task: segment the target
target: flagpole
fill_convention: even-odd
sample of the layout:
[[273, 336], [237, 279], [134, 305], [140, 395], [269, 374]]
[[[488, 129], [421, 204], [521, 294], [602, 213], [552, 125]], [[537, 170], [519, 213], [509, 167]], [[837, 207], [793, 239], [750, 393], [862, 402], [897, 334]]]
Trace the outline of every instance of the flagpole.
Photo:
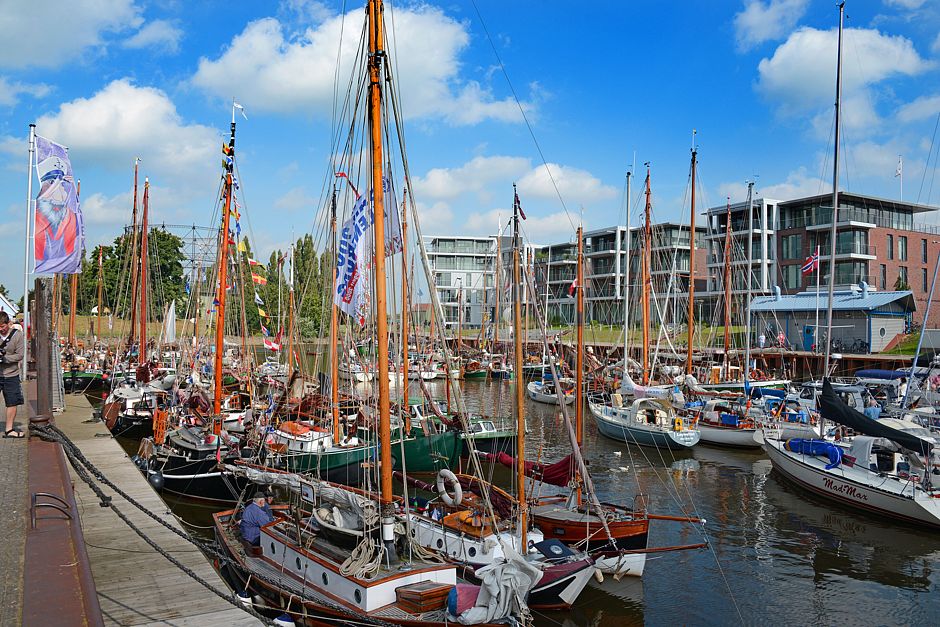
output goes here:
[[902, 157], [903, 156], [899, 155], [898, 168], [898, 174], [900, 187], [899, 194], [899, 201], [903, 203], [903, 166]]
[[820, 253], [820, 247], [817, 243], [816, 260], [817, 286], [816, 295], [816, 309], [815, 314], [816, 314], [814, 330], [814, 346], [818, 351], [818, 345], [819, 337], [818, 333], [819, 323], [819, 294], [821, 287], [821, 262], [819, 257]]
[[[29, 299], [28, 295], [29, 287], [29, 257], [31, 238], [30, 234], [32, 223], [31, 215], [32, 203], [32, 179], [35, 148], [35, 129], [36, 125], [33, 123], [29, 125], [28, 153], [29, 157], [27, 176], [26, 225], [25, 230], [24, 271], [23, 318], [23, 332], [28, 335], [29, 327]], [[21, 365], [21, 379], [26, 381], [29, 346], [29, 342], [24, 339], [24, 355]]]

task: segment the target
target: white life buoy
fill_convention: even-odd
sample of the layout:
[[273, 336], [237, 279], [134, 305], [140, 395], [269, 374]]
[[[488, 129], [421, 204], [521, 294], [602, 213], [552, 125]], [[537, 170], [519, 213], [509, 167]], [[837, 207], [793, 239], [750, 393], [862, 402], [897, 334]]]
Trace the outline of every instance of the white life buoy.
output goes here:
[[[448, 469], [443, 469], [438, 472], [436, 483], [436, 487], [438, 494], [443, 502], [449, 506], [458, 506], [462, 501], [462, 488], [455, 474]], [[451, 492], [447, 491], [449, 485]]]

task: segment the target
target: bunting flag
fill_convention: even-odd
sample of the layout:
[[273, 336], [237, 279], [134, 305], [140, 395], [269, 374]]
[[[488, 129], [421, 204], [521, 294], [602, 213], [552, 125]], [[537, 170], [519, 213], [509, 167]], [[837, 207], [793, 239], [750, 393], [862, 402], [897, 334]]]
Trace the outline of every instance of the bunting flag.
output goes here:
[[248, 253], [246, 243], [242, 239], [238, 244], [238, 251], [244, 253]]
[[253, 273], [252, 272], [251, 277], [253, 282], [259, 285], [267, 285], [267, 279], [259, 274]]
[[521, 215], [522, 220], [526, 220], [526, 216], [522, 209], [521, 202], [519, 198], [518, 193], [514, 191], [514, 207], [518, 210], [520, 217]]
[[568, 296], [571, 297], [573, 296], [576, 290], [579, 287], [579, 283], [576, 277], [575, 279], [571, 284], [568, 289]]
[[222, 154], [226, 156], [231, 156], [233, 153], [233, 149], [227, 144], [223, 142], [222, 145]]
[[234, 161], [233, 156], [225, 156], [222, 160], [222, 166], [227, 169], [233, 167], [234, 163]]
[[257, 306], [264, 306], [264, 302], [259, 295], [257, 291], [255, 291], [254, 294], [254, 301]]
[[236, 237], [240, 239], [241, 232], [240, 223], [241, 222], [236, 221], [236, 225], [235, 229], [236, 233]]
[[269, 317], [268, 316], [264, 310], [259, 307], [258, 309], [258, 313], [261, 318], [263, 318], [267, 319]]
[[232, 179], [232, 181], [234, 189], [238, 190], [239, 188], [239, 184], [237, 178], [233, 176]]
[[262, 264], [256, 260], [253, 259], [249, 257], [247, 259], [249, 265], [252, 266], [261, 266]]
[[36, 274], [50, 274], [55, 273], [74, 274], [80, 272], [82, 258], [84, 250], [84, 232], [83, 219], [67, 148], [40, 136], [35, 137], [36, 172], [40, 182], [40, 189], [37, 197], [34, 221], [34, 248], [35, 270]]
[[263, 324], [260, 324], [262, 333], [265, 337], [269, 337], [270, 335], [269, 329]]
[[191, 289], [190, 285], [189, 280], [187, 277], [184, 281], [184, 290], [187, 295], [191, 294]]
[[246, 121], [248, 120], [247, 116], [245, 112], [245, 107], [237, 102], [233, 102], [233, 108], [239, 111], [243, 117]]
[[234, 217], [236, 221], [240, 220], [240, 214], [238, 210], [238, 206], [237, 203], [231, 203], [229, 211], [230, 216]]
[[213, 299], [213, 304], [214, 306], [218, 306], [220, 305], [220, 301], [216, 298]]
[[264, 347], [267, 349], [275, 352], [280, 350], [280, 345], [273, 341], [268, 339], [264, 339]]

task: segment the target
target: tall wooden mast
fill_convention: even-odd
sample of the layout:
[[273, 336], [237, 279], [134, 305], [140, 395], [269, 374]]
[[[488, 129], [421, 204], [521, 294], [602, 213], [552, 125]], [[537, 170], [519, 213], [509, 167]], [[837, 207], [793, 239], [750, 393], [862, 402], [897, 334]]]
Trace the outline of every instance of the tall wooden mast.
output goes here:
[[134, 186], [133, 201], [132, 224], [132, 240], [130, 252], [131, 260], [131, 298], [129, 307], [130, 315], [130, 330], [127, 344], [129, 349], [134, 342], [136, 334], [137, 299], [138, 283], [138, 258], [137, 251], [138, 239], [137, 220], [138, 178], [139, 158], [135, 158], [134, 171]]
[[139, 336], [139, 343], [140, 349], [138, 359], [140, 364], [147, 360], [147, 300], [148, 278], [148, 220], [149, 198], [149, 178], [145, 178], [141, 227], [140, 283], [139, 294], [140, 305], [139, 320], [140, 327]]
[[103, 246], [99, 246], [98, 265], [97, 307], [97, 318], [96, 339], [97, 343], [101, 341], [101, 321], [103, 302]]
[[527, 505], [525, 493], [525, 447], [524, 443], [525, 433], [524, 395], [524, 378], [522, 374], [522, 340], [521, 335], [522, 317], [521, 308], [519, 234], [519, 206], [518, 197], [514, 192], [513, 217], [513, 281], [512, 286], [514, 318], [513, 328], [514, 352], [514, 366], [515, 374], [514, 379], [515, 399], [514, 410], [517, 428], [516, 475], [519, 509], [521, 540], [520, 546], [527, 547]]
[[294, 241], [291, 242], [290, 259], [291, 264], [290, 271], [290, 279], [288, 283], [288, 353], [287, 358], [288, 372], [288, 381], [290, 381], [294, 372], [294, 347], [293, 343], [294, 333], [294, 318], [295, 314], [294, 309], [295, 305], [294, 298]]
[[651, 211], [650, 166], [647, 162], [647, 174], [645, 184], [646, 190], [645, 219], [643, 245], [641, 252], [642, 309], [642, 385], [649, 384], [650, 378], [649, 350], [650, 344], [650, 305], [649, 301], [652, 283], [651, 278], [651, 252], [652, 244]]
[[402, 382], [401, 386], [402, 394], [401, 403], [407, 403], [409, 399], [409, 365], [408, 332], [409, 328], [408, 321], [408, 293], [409, 287], [407, 261], [407, 187], [403, 192], [402, 212], [402, 299], [401, 322], [401, 337], [400, 342], [402, 349]]
[[729, 362], [731, 319], [731, 246], [732, 238], [731, 211], [730, 196], [727, 201], [726, 226], [724, 252], [724, 359], [725, 377], [729, 376], [728, 368]]
[[[584, 345], [584, 276], [583, 226], [579, 225], [577, 232], [577, 279], [576, 308], [577, 314], [576, 318], [577, 330], [575, 412], [575, 432], [577, 445], [580, 450], [583, 437], [583, 373], [584, 365], [583, 361]], [[578, 506], [582, 504], [582, 497], [580, 483], [576, 476], [576, 492]], [[555, 383], [560, 386], [560, 381]]]
[[688, 313], [687, 317], [688, 331], [688, 340], [686, 366], [686, 374], [691, 375], [693, 371], [693, 348], [695, 319], [694, 314], [695, 283], [696, 223], [696, 206], [695, 202], [696, 184], [696, 171], [697, 153], [694, 141], [695, 132], [693, 129], [693, 144], [691, 154], [691, 166], [690, 243], [689, 277], [688, 290]]
[[223, 367], [222, 361], [224, 346], [225, 313], [228, 257], [230, 212], [232, 203], [235, 132], [236, 127], [233, 107], [228, 156], [226, 167], [224, 189], [224, 207], [222, 213], [222, 223], [219, 241], [219, 251], [218, 284], [216, 300], [216, 327], [214, 371], [213, 432], [217, 435], [221, 433], [221, 414]]
[[383, 132], [382, 99], [382, 67], [385, 57], [382, 13], [383, 9], [381, 0], [369, 0], [368, 8], [369, 22], [369, 117], [370, 145], [372, 157], [372, 183], [374, 222], [374, 292], [376, 317], [377, 365], [380, 455], [380, 484], [383, 507], [382, 518], [382, 538], [390, 555], [394, 555], [392, 468], [390, 421], [388, 340], [388, 323], [386, 306], [385, 233], [382, 138]]
[[336, 264], [337, 249], [336, 234], [336, 189], [334, 185], [331, 206], [331, 227], [333, 270], [333, 287], [331, 300], [330, 343], [329, 347], [330, 355], [330, 380], [331, 410], [333, 425], [333, 433], [334, 443], [338, 445], [342, 437], [340, 429], [340, 423], [338, 401], [338, 351], [337, 347], [338, 319], [338, 311], [335, 301], [335, 297], [338, 279], [338, 268]]
[[494, 332], [494, 343], [493, 352], [498, 352], [500, 314], [501, 286], [501, 221], [499, 222], [496, 239], [496, 249], [494, 285], [495, 293]]

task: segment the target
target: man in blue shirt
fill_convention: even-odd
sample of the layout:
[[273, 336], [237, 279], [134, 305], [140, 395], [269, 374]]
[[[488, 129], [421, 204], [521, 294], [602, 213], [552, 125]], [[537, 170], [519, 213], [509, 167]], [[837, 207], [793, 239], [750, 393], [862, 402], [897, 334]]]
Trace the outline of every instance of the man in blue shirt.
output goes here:
[[876, 399], [874, 397], [870, 397], [868, 401], [868, 405], [864, 410], [864, 415], [873, 420], [877, 420], [880, 416], [882, 410]]
[[260, 528], [264, 525], [270, 523], [274, 519], [266, 502], [266, 497], [264, 493], [258, 491], [255, 495], [251, 503], [246, 506], [243, 512], [240, 524], [240, 529], [241, 535], [244, 541], [257, 547], [260, 543]]

